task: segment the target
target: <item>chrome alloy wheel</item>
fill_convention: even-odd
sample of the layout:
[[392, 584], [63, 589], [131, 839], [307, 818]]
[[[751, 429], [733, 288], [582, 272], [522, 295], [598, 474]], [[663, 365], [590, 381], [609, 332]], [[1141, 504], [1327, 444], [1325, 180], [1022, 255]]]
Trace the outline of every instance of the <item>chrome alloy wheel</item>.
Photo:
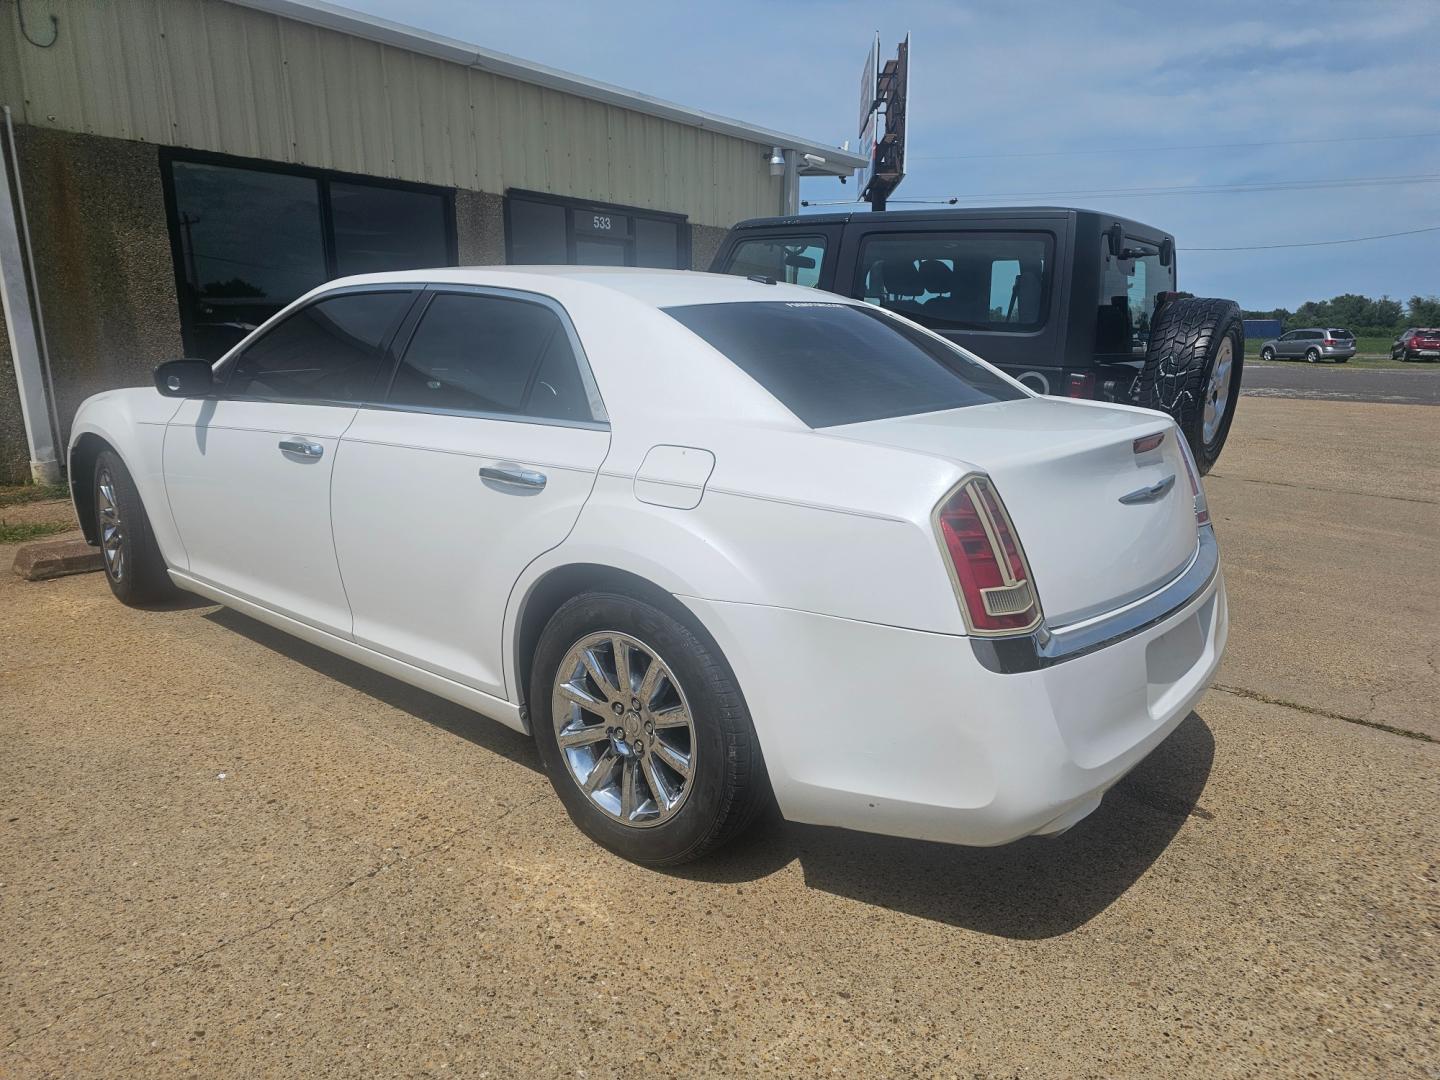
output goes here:
[[97, 477], [98, 512], [101, 546], [106, 572], [117, 583], [123, 579], [126, 567], [127, 548], [125, 526], [120, 514], [114, 481], [108, 469], [102, 469]]
[[1233, 341], [1228, 335], [1222, 341], [1214, 364], [1205, 395], [1202, 428], [1203, 441], [1207, 446], [1213, 442], [1223, 422], [1231, 390], [1233, 363]]
[[680, 810], [692, 788], [696, 739], [692, 715], [677, 677], [653, 649], [631, 636], [615, 630], [587, 634], [569, 649], [559, 665], [552, 693], [552, 716], [559, 748], [571, 776], [590, 801], [612, 819], [631, 827], [650, 827], [667, 821]]

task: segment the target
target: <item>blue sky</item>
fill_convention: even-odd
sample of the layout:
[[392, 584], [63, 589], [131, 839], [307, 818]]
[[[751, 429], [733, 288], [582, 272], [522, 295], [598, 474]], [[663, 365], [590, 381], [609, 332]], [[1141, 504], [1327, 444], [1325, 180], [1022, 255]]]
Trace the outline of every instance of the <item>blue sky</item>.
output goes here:
[[[754, 2], [569, 4], [546, 0], [492, 4], [483, 0], [346, 0], [347, 6], [710, 111], [836, 144], [855, 137], [856, 83], [869, 38], [877, 29], [888, 51], [909, 31], [913, 37], [911, 168], [895, 197], [995, 194], [970, 205], [1059, 204], [1106, 209], [1166, 228], [1177, 236], [1182, 289], [1236, 298], [1247, 308], [1289, 307], [1344, 292], [1380, 295], [1440, 294], [1440, 232], [1331, 247], [1210, 253], [1185, 249], [1330, 240], [1440, 225], [1440, 182], [1261, 191], [1031, 197], [1018, 193], [1283, 183], [1440, 175], [1440, 3], [1435, 0], [1197, 0], [1189, 4], [999, 0], [969, 3]], [[854, 198], [854, 186], [816, 179], [801, 185], [805, 200]], [[1202, 149], [1193, 146], [1238, 143], [1266, 145]]]

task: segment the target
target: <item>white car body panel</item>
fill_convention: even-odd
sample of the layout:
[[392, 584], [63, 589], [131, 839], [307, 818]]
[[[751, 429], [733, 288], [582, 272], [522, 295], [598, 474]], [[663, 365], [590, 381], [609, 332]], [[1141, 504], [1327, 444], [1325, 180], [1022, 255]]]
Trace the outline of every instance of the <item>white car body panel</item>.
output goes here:
[[1047, 616], [1062, 623], [1083, 619], [1154, 590], [1187, 561], [1196, 546], [1193, 508], [1184, 497], [1164, 498], [1152, 503], [1124, 505], [1120, 497], [1168, 478], [1183, 492], [1189, 488], [1178, 440], [1166, 438], [1156, 450], [1137, 456], [1132, 447], [1136, 438], [1169, 430], [1171, 422], [1146, 409], [1053, 398], [1040, 398], [826, 429], [829, 434], [899, 446], [974, 463], [995, 481], [1020, 532], [1035, 571]]
[[[342, 441], [335, 468], [332, 499], [336, 547], [354, 619], [353, 636], [359, 643], [501, 698], [506, 695], [501, 636], [504, 608], [515, 582], [529, 562], [565, 540], [589, 494], [611, 438], [608, 431], [467, 417], [362, 409]], [[513, 464], [543, 472], [547, 483], [538, 491], [517, 490], [479, 478], [482, 466]]]
[[[1228, 626], [1223, 576], [1198, 564], [1210, 529], [1199, 531], [1174, 425], [1165, 415], [1122, 406], [1034, 398], [812, 430], [730, 361], [660, 309], [673, 304], [790, 300], [815, 306], [813, 290], [689, 272], [512, 267], [401, 272], [332, 282], [320, 291], [384, 282], [485, 287], [539, 293], [565, 310], [582, 345], [608, 420], [587, 426], [382, 408], [228, 400], [170, 402], [150, 388], [100, 394], [80, 407], [71, 447], [102, 439], [128, 462], [175, 582], [317, 644], [525, 730], [521, 623], [538, 586], [558, 570], [594, 566], [630, 573], [677, 598], [720, 646], [745, 694], [782, 812], [795, 820], [962, 843], [993, 844], [1071, 825], [1190, 712], [1218, 666]], [[990, 475], [1016, 523], [1054, 640], [1098, 628], [1095, 643], [1025, 671], [1002, 673], [967, 627], [932, 520], [937, 504], [967, 475]], [[530, 496], [487, 483], [478, 470], [505, 464], [544, 472], [545, 489]], [[296, 462], [276, 444], [291, 435], [323, 445], [319, 460]], [[1121, 505], [1119, 498], [1174, 477], [1153, 501]], [[1162, 448], [1137, 456], [1132, 440], [1162, 431]]]
[[[330, 484], [340, 437], [358, 412], [355, 408], [236, 400], [187, 400], [171, 419], [165, 438], [163, 466], [170, 507], [190, 560], [185, 568], [194, 577], [273, 608], [283, 614], [336, 633], [349, 635], [351, 618], [337, 562], [330, 518]], [[294, 439], [319, 445], [324, 452], [316, 459], [280, 450], [280, 442]]]

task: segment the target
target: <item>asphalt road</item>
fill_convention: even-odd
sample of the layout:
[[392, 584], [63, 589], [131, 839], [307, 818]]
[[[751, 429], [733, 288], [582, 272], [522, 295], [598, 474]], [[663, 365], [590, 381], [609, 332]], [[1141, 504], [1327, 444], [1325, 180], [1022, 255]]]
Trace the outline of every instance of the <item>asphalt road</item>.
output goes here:
[[1063, 837], [977, 851], [766, 822], [747, 844], [677, 874], [640, 870], [587, 843], [562, 814], [526, 738], [207, 603], [146, 612], [119, 607], [97, 575], [31, 584], [0, 574], [0, 1075], [7, 1077], [346, 1076], [581, 1077], [642, 1076], [1366, 1076], [1434, 1079], [1440, 1069], [1440, 869], [1439, 568], [1432, 552], [1440, 527], [1440, 428], [1424, 408], [1255, 399], [1242, 401], [1230, 449], [1208, 483], [1230, 590], [1234, 630], [1217, 689], [1089, 818]]
[[1248, 396], [1272, 397], [1381, 403], [1440, 405], [1440, 364], [1417, 364], [1412, 368], [1356, 368], [1348, 365], [1247, 361], [1244, 368], [1242, 394]]

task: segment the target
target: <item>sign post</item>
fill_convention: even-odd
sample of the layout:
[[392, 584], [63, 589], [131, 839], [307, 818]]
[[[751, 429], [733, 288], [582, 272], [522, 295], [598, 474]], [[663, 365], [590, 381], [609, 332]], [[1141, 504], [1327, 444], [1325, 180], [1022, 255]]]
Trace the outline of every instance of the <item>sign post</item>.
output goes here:
[[[904, 177], [907, 137], [910, 34], [898, 45], [896, 57], [879, 66], [879, 37], [878, 32], [862, 73], [860, 129], [860, 152], [868, 158], [869, 164], [857, 172], [858, 199], [869, 202], [873, 211], [885, 210], [886, 201]], [[873, 84], [873, 94], [867, 94], [867, 88]]]

